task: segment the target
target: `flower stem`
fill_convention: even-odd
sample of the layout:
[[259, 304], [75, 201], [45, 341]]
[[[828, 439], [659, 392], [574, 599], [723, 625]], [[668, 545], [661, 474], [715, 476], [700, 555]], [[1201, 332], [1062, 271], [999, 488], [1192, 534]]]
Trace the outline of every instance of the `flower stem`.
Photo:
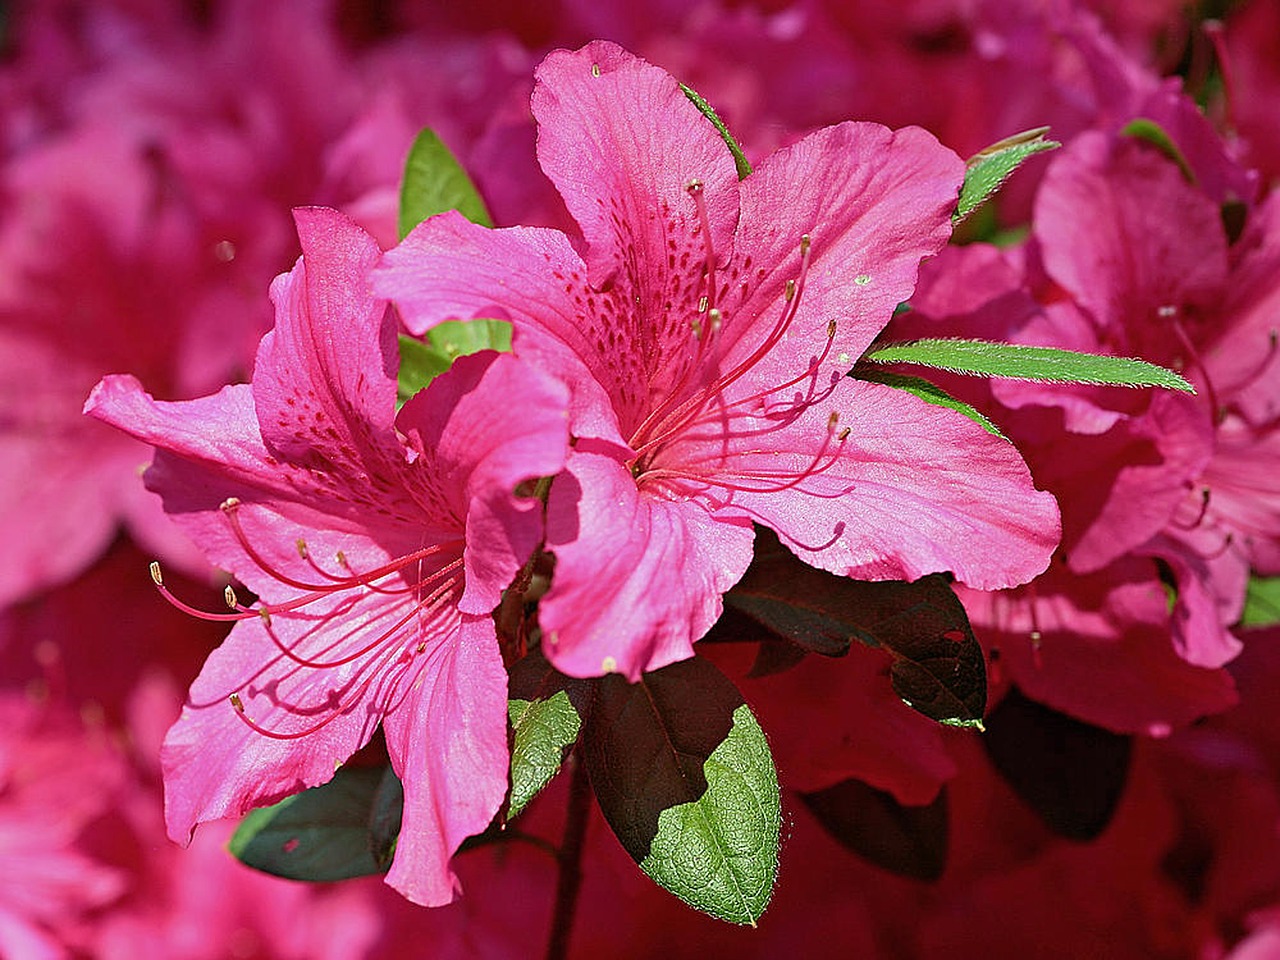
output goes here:
[[550, 936], [545, 954], [546, 960], [566, 960], [582, 878], [581, 861], [590, 809], [591, 792], [579, 741], [567, 761], [571, 771], [571, 782], [564, 837], [558, 855], [558, 872], [555, 903]]

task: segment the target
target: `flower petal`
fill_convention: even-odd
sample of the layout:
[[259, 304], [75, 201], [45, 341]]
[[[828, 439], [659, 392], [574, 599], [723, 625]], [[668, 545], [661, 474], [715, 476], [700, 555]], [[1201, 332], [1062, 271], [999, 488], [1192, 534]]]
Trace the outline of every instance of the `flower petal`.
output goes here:
[[[865, 579], [912, 579], [936, 571], [952, 571], [963, 582], [986, 589], [1023, 583], [1044, 570], [1059, 539], [1058, 510], [1051, 495], [1035, 490], [1029, 472], [1014, 447], [961, 415], [932, 406], [907, 393], [882, 385], [840, 378], [827, 401], [777, 415], [737, 416], [727, 428], [692, 431], [666, 452], [656, 468], [710, 479], [705, 496], [714, 501], [717, 516], [751, 518], [774, 528], [800, 559], [824, 570]], [[834, 427], [828, 417], [840, 413]]]
[[543, 170], [556, 186], [586, 237], [591, 282], [598, 290], [615, 281], [642, 299], [628, 307], [641, 315], [655, 317], [671, 293], [671, 282], [691, 272], [677, 260], [680, 252], [690, 251], [699, 268], [705, 256], [705, 238], [694, 236], [700, 221], [686, 188], [694, 180], [701, 181], [712, 234], [711, 245], [726, 262], [738, 213], [738, 180], [733, 159], [721, 136], [683, 93], [674, 77], [608, 41], [596, 41], [575, 52], [553, 51], [537, 69], [531, 108], [539, 125], [538, 154]]
[[392, 430], [399, 358], [394, 324], [384, 304], [369, 293], [368, 275], [381, 253], [374, 239], [343, 214], [327, 208], [300, 208], [294, 213], [304, 254], [292, 272], [278, 276], [272, 287], [276, 327], [263, 338], [254, 369], [253, 392], [263, 438], [271, 451], [285, 457], [323, 457], [333, 464], [355, 463], [394, 441]]
[[357, 597], [339, 596], [318, 600], [299, 613], [243, 620], [209, 657], [191, 689], [181, 715], [166, 736], [161, 756], [166, 788], [166, 817], [170, 837], [185, 842], [196, 823], [242, 813], [329, 780], [337, 767], [369, 739], [382, 718], [387, 703], [397, 702], [422, 659], [416, 652], [420, 642], [435, 648], [457, 636], [457, 615], [446, 609], [424, 625], [412, 617], [416, 602], [406, 596], [369, 591]]
[[724, 522], [711, 517], [701, 504], [672, 502], [642, 494], [625, 465], [605, 455], [574, 453], [567, 468], [553, 483], [548, 501], [547, 546], [557, 559], [551, 588], [539, 605], [539, 621], [545, 637], [544, 650], [556, 668], [573, 676], [591, 676], [617, 671], [635, 681], [641, 673], [692, 656], [692, 646], [718, 618], [722, 609], [721, 594], [740, 579], [750, 561], [753, 536], [748, 519], [732, 518]]
[[432, 487], [435, 501], [449, 504], [460, 528], [465, 524], [466, 591], [459, 606], [465, 612], [484, 614], [494, 610], [519, 568], [532, 554], [542, 538], [542, 502], [535, 497], [516, 497], [515, 488], [524, 481], [553, 476], [561, 470], [568, 452], [568, 390], [515, 357], [488, 352], [458, 358], [450, 369], [405, 405], [396, 423], [418, 452], [423, 489]]
[[394, 860], [386, 882], [417, 904], [432, 906], [450, 903], [460, 890], [448, 862], [465, 838], [483, 831], [497, 812], [506, 794], [508, 761], [506, 678], [491, 618], [464, 616], [453, 638], [443, 643], [384, 721], [388, 750], [404, 786], [404, 812]]
[[[951, 217], [965, 169], [961, 160], [920, 128], [893, 130], [872, 123], [845, 123], [818, 131], [767, 158], [742, 184], [742, 214], [735, 247], [742, 276], [752, 287], [740, 306], [725, 302], [725, 332], [736, 343], [728, 358], [730, 364], [741, 360], [762, 341], [786, 308], [787, 281], [796, 281], [798, 306], [785, 339], [758, 362], [748, 379], [758, 388], [796, 376], [826, 342], [828, 323], [835, 322], [836, 332], [827, 364], [843, 375], [914, 290], [921, 259], [937, 253], [951, 236]], [[810, 266], [801, 285], [801, 237], [810, 236]]]
[[570, 385], [572, 392], [572, 429], [576, 435], [623, 443], [605, 386], [621, 378], [610, 366], [625, 370], [626, 353], [605, 351], [612, 335], [592, 308], [596, 298], [585, 288], [585, 266], [561, 232], [536, 228], [484, 229], [451, 212], [431, 218], [415, 228], [397, 248], [387, 252], [371, 277], [375, 291], [393, 301], [410, 331], [420, 334], [444, 320], [484, 317], [510, 321], [515, 328], [514, 353]]

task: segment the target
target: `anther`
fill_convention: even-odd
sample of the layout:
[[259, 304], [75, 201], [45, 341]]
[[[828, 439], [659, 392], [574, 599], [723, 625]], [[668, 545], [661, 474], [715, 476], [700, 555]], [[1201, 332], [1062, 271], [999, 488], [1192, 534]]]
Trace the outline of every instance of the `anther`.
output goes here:
[[801, 236], [800, 245], [800, 252], [802, 257], [806, 255], [809, 251], [811, 243], [811, 237], [807, 233]]
[[238, 498], [232, 497], [225, 500], [220, 504], [219, 509], [226, 513], [234, 510], [240, 506], [241, 501]]
[[686, 184], [685, 189], [691, 196], [695, 196], [703, 192], [704, 186], [704, 182], [698, 178], [693, 178]]
[[788, 279], [785, 284], [785, 300], [788, 304], [794, 299], [796, 291], [796, 283], [794, 279]]
[[838, 411], [834, 411], [829, 415], [827, 427], [829, 433], [834, 433], [835, 429], [839, 422], [840, 417]]
[[722, 312], [717, 308], [710, 308], [708, 315], [712, 333], [718, 332], [720, 328], [722, 320]]
[[233, 693], [229, 696], [229, 700], [234, 709], [239, 713], [244, 714], [244, 705], [238, 693]]
[[224, 602], [228, 608], [235, 610], [239, 608], [238, 599], [232, 587], [228, 585], [224, 587], [224, 592], [223, 596]]
[[698, 305], [698, 312], [703, 313], [707, 312], [709, 305], [709, 298], [705, 295], [700, 297]]
[[150, 561], [149, 568], [150, 575], [156, 586], [163, 586], [163, 580], [161, 568], [158, 561]]
[[701, 321], [697, 317], [693, 317], [690, 322], [694, 339], [701, 340], [703, 332]]
[[832, 319], [828, 322], [827, 329], [827, 335], [828, 339], [833, 339], [837, 330], [836, 320]]
[[847, 439], [851, 432], [851, 427], [844, 427], [840, 432], [837, 437], [838, 441], [842, 442]]
[[304, 560], [308, 560], [308, 549], [305, 539], [299, 538], [296, 542], [296, 547], [300, 558]]

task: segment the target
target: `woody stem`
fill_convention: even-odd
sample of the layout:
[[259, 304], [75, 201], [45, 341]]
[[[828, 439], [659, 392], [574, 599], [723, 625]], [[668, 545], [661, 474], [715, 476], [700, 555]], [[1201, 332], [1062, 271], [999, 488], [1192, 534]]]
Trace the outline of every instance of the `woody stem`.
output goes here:
[[567, 957], [582, 876], [581, 861], [590, 809], [591, 791], [580, 741], [567, 761], [571, 769], [571, 782], [564, 836], [559, 850], [556, 895], [550, 935], [545, 956], [547, 960], [563, 960]]

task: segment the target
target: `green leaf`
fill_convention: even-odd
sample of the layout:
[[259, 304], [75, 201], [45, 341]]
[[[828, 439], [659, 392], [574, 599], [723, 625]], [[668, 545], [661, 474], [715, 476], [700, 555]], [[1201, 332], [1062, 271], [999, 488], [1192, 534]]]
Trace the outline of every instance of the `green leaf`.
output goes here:
[[1149, 143], [1177, 165], [1187, 181], [1193, 185], [1196, 181], [1196, 176], [1185, 156], [1162, 126], [1155, 121], [1141, 116], [1131, 121], [1122, 128], [1120, 133]]
[[1041, 127], [1014, 135], [984, 149], [969, 159], [956, 210], [953, 215], [953, 224], [963, 220], [994, 193], [1022, 163], [1032, 155], [1059, 147], [1060, 143], [1043, 138], [1049, 127]]
[[1015, 687], [991, 714], [986, 735], [980, 738], [995, 769], [1014, 791], [1056, 833], [1072, 840], [1087, 841], [1099, 836], [1109, 824], [1124, 791], [1131, 759], [1132, 739], [1067, 716], [1025, 697]]
[[512, 328], [510, 322], [488, 319], [476, 319], [463, 321], [446, 321], [429, 330], [424, 341], [403, 334], [399, 336], [400, 359], [397, 390], [398, 405], [402, 405], [447, 369], [457, 357], [489, 349], [507, 352], [511, 349]]
[[252, 811], [243, 819], [228, 844], [230, 852], [248, 866], [276, 876], [305, 881], [331, 881], [386, 872], [388, 868], [400, 825], [403, 797], [399, 782], [389, 767], [341, 767], [330, 782], [301, 792], [268, 807]]
[[1241, 627], [1261, 627], [1280, 623], [1280, 577], [1260, 577], [1255, 575], [1250, 577], [1247, 587], [1244, 607], [1240, 622]]
[[493, 223], [484, 203], [470, 178], [449, 149], [434, 132], [427, 128], [419, 133], [408, 154], [401, 188], [398, 223], [399, 235], [402, 240], [417, 224], [431, 216], [450, 210], [456, 210], [472, 222], [491, 228]]
[[617, 675], [603, 677], [597, 682], [595, 702], [583, 730], [584, 754], [591, 782], [604, 815], [627, 852], [654, 881], [702, 912], [731, 922], [754, 925], [770, 899], [777, 872], [780, 825], [780, 797], [776, 772], [765, 735], [734, 685], [710, 663], [695, 657], [645, 675], [634, 685]]
[[1077, 383], [1134, 387], [1159, 387], [1193, 393], [1195, 388], [1177, 373], [1139, 359], [1091, 354], [1048, 347], [1012, 344], [966, 339], [923, 339], [915, 341], [879, 346], [869, 351], [863, 359], [878, 364], [906, 363], [941, 369], [958, 374], [1061, 383]]
[[437, 376], [447, 370], [451, 363], [450, 359], [430, 344], [401, 333], [399, 337], [399, 347], [400, 361], [397, 388], [397, 407], [401, 406], [426, 386]]
[[850, 779], [819, 791], [799, 795], [822, 826], [844, 846], [878, 866], [895, 874], [925, 881], [934, 881], [940, 878], [946, 867], [949, 830], [947, 794], [945, 786], [932, 803], [922, 806], [903, 806], [890, 794], [855, 779]]
[[710, 104], [694, 90], [685, 84], [680, 84], [681, 89], [687, 97], [708, 120], [712, 123], [723, 139], [730, 150], [734, 160], [737, 173], [740, 180], [745, 179], [752, 171], [752, 167], [741, 148], [724, 123]]
[[511, 770], [511, 789], [508, 802], [507, 819], [516, 817], [533, 797], [554, 778], [577, 738], [583, 722], [590, 713], [596, 681], [569, 677], [556, 670], [539, 649], [535, 648], [510, 666], [508, 715], [513, 731]]
[[940, 388], [924, 379], [902, 375], [861, 365], [851, 375], [858, 379], [881, 384], [908, 392], [929, 404], [942, 407], [956, 411], [976, 422], [988, 432], [1003, 439], [1007, 439], [992, 421], [971, 405], [952, 397]]
[[581, 720], [567, 693], [562, 690], [544, 700], [510, 700], [508, 705], [510, 721], [515, 734], [511, 757], [511, 791], [508, 809], [508, 818], [517, 817], [525, 806], [558, 772], [565, 757], [578, 736]]
[[[943, 574], [932, 574], [910, 583], [858, 581], [817, 570], [798, 560], [771, 532], [758, 527], [755, 558], [740, 582], [724, 596], [726, 608], [745, 615], [778, 637], [807, 651], [833, 656], [843, 656], [852, 640], [887, 650], [895, 658], [889, 676], [895, 692], [913, 708], [940, 723], [981, 728], [986, 704], [985, 658], [961, 605]], [[758, 660], [753, 674], [769, 673], [772, 664]]]

